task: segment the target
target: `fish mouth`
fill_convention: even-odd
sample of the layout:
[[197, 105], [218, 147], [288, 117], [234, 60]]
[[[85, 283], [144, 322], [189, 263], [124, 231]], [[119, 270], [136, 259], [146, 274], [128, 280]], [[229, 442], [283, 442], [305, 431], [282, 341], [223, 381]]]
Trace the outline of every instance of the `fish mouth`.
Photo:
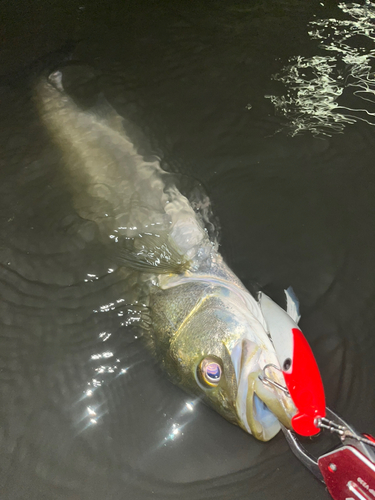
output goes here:
[[[262, 441], [270, 441], [281, 429], [280, 422], [286, 427], [291, 429], [291, 418], [296, 413], [296, 409], [290, 397], [278, 390], [265, 384], [260, 378], [263, 372], [262, 368], [273, 358], [272, 353], [266, 353], [267, 361], [265, 361], [265, 351], [255, 343], [247, 339], [239, 342], [232, 351], [231, 356], [237, 380], [237, 391], [236, 406], [239, 425], [247, 432]], [[281, 374], [275, 371], [273, 377], [276, 382], [285, 385]]]

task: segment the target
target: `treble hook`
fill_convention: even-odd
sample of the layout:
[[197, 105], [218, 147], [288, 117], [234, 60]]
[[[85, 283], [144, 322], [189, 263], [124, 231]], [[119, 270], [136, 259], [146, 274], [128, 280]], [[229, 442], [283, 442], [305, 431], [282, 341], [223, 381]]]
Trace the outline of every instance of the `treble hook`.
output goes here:
[[267, 386], [272, 386], [280, 390], [285, 393], [290, 398], [290, 394], [288, 390], [285, 386], [283, 386], [277, 382], [268, 377], [266, 371], [271, 367], [277, 370], [282, 373], [282, 370], [277, 366], [271, 363], [269, 363], [264, 366], [262, 370], [262, 374], [260, 376], [259, 374], [259, 379]]

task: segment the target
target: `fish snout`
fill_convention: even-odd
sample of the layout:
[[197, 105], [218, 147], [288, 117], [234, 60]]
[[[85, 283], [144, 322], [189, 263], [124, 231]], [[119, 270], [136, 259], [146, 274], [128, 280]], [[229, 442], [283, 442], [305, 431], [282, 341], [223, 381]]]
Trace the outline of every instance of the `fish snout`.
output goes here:
[[[296, 410], [292, 400], [284, 393], [264, 384], [261, 379], [263, 372], [264, 356], [262, 356], [262, 348], [254, 342], [248, 339], [244, 339], [237, 343], [232, 352], [231, 356], [237, 380], [237, 390], [236, 407], [239, 425], [246, 431], [258, 439], [263, 441], [267, 441], [273, 438], [280, 430], [280, 422], [288, 428], [291, 428], [291, 418], [295, 414]], [[275, 378], [279, 377], [278, 372], [275, 372]]]

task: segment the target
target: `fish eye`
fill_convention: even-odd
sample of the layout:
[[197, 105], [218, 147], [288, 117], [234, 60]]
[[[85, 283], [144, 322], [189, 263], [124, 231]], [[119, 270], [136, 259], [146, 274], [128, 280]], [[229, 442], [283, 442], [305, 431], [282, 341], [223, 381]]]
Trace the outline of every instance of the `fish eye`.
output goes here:
[[200, 363], [198, 367], [198, 377], [201, 383], [207, 386], [212, 387], [216, 387], [219, 383], [221, 378], [222, 372], [222, 368], [219, 362], [212, 358], [204, 358]]

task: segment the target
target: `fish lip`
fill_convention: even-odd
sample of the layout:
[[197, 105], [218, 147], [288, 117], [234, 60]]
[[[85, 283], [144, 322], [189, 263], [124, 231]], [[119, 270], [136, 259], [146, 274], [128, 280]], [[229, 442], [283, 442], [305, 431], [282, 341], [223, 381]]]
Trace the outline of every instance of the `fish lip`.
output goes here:
[[295, 412], [295, 408], [292, 401], [283, 393], [265, 385], [261, 380], [260, 376], [263, 372], [261, 366], [265, 364], [262, 354], [262, 348], [254, 342], [247, 339], [243, 339], [236, 344], [231, 353], [231, 357], [235, 372], [237, 383], [237, 390], [236, 407], [239, 424], [244, 430], [260, 440], [267, 441], [273, 438], [281, 429], [280, 423], [291, 429], [291, 420], [292, 416]]
[[[281, 427], [280, 424], [289, 429], [291, 429], [291, 418], [297, 412], [293, 402], [290, 397], [279, 391], [264, 384], [259, 376], [263, 371], [253, 374], [255, 378], [254, 387], [254, 393], [262, 403], [266, 406], [268, 411], [274, 416], [277, 423], [277, 429], [273, 434], [269, 429], [266, 433], [264, 428], [263, 431], [263, 436], [269, 435], [268, 439], [262, 439], [264, 440], [268, 440], [275, 436], [279, 431]], [[256, 413], [256, 409], [254, 412], [254, 400], [253, 402], [253, 413]], [[264, 416], [267, 420], [267, 415]]]

